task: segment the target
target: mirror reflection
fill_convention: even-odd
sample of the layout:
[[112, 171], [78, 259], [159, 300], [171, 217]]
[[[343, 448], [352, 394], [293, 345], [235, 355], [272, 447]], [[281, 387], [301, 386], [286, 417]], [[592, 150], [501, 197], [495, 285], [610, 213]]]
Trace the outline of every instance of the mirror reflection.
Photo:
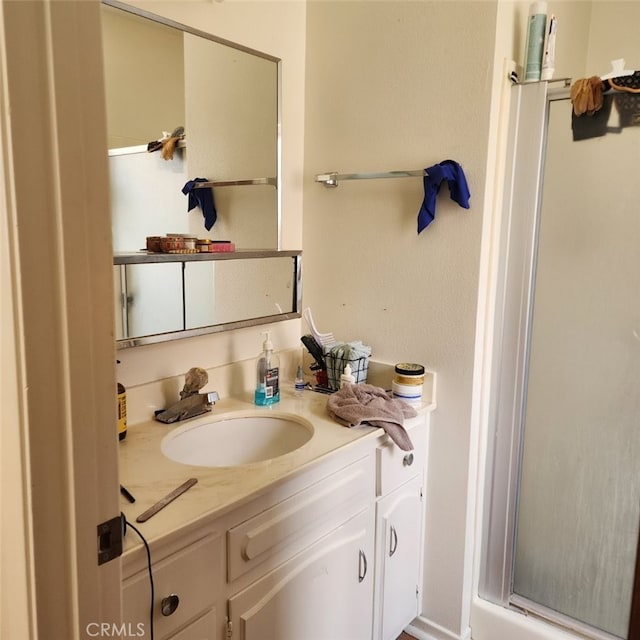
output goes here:
[[[171, 23], [166, 24], [105, 4], [102, 9], [105, 80], [112, 194], [114, 251], [135, 251], [145, 246], [145, 236], [181, 232], [214, 239], [230, 240], [241, 249], [277, 249], [279, 244], [277, 180], [278, 152], [278, 64], [275, 59], [224, 44]], [[199, 207], [187, 213], [187, 196], [181, 192], [186, 183], [198, 176], [216, 183], [270, 177], [272, 184], [253, 186], [221, 186], [212, 193], [218, 218], [210, 231], [205, 228], [203, 214]], [[159, 152], [147, 152], [148, 146], [179, 128], [184, 126], [184, 139], [171, 160], [164, 160]]]
[[[278, 181], [279, 151], [278, 60], [141, 11], [113, 0], [103, 1], [102, 15], [111, 195], [113, 246], [116, 255], [144, 255], [147, 237], [181, 234], [203, 239], [233, 242], [236, 248], [234, 260], [222, 265], [215, 257], [208, 266], [173, 256], [174, 264], [150, 264], [145, 260], [115, 268], [118, 339], [154, 335], [181, 337], [177, 332], [209, 327], [212, 331], [230, 323], [256, 321], [279, 314], [297, 313], [298, 309], [291, 301], [292, 287], [299, 275], [290, 257], [272, 263], [244, 258], [247, 251], [277, 252], [280, 242]], [[196, 177], [210, 181], [216, 217], [214, 225], [207, 230], [203, 210], [198, 206], [188, 210], [189, 198], [182, 189]], [[171, 159], [164, 159], [161, 152], [150, 150], [179, 127], [185, 128]], [[189, 304], [190, 297], [198, 300], [196, 305]]]
[[[261, 319], [273, 321], [274, 316], [283, 315], [289, 317], [298, 310], [300, 293], [299, 252], [284, 252], [285, 256], [259, 257], [240, 259], [200, 260], [198, 255], [180, 262], [127, 263], [128, 257], [116, 257], [116, 262], [125, 261], [114, 266], [114, 280], [116, 319], [116, 336], [118, 340], [134, 339], [135, 345], [155, 341], [153, 336], [184, 331], [194, 336], [211, 327], [237, 326], [248, 319]], [[247, 290], [246, 282], [252, 282], [251, 292]], [[224, 300], [224, 304], [216, 304], [220, 300]]]

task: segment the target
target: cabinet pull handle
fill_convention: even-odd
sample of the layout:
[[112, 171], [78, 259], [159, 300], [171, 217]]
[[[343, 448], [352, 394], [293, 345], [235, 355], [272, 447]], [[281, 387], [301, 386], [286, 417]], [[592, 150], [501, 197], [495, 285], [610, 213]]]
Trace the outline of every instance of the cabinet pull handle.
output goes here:
[[359, 573], [358, 577], [359, 583], [363, 582], [366, 576], [367, 572], [367, 560], [364, 551], [359, 550]]
[[397, 549], [398, 543], [398, 539], [397, 532], [394, 526], [391, 526], [390, 531], [391, 536], [389, 553], [389, 557], [393, 556]]
[[179, 598], [177, 594], [171, 594], [165, 597], [161, 601], [161, 612], [163, 616], [169, 616], [173, 614], [178, 607], [179, 603]]
[[403, 458], [403, 466], [410, 466], [412, 465], [414, 461], [414, 457], [413, 453], [408, 453], [410, 454], [406, 454]]

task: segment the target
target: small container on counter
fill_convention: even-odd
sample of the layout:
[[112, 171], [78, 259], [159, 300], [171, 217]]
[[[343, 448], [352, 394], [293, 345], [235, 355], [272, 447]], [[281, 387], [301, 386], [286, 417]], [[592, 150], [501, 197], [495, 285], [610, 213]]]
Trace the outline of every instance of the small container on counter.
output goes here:
[[298, 365], [297, 370], [294, 386], [296, 396], [300, 396], [305, 388], [305, 382], [303, 373], [303, 369], [301, 365]]
[[209, 252], [235, 252], [235, 243], [228, 241], [212, 241], [209, 246]]
[[170, 235], [161, 238], [161, 248], [162, 252], [167, 253], [179, 253], [184, 252], [185, 246], [184, 238], [176, 236], [168, 236]]
[[196, 236], [185, 234], [167, 234], [166, 237], [161, 237], [161, 251], [167, 253], [196, 253], [198, 250], [196, 246], [197, 241]]
[[196, 252], [196, 238], [192, 236], [186, 236], [182, 239], [184, 239], [185, 246], [184, 247], [186, 252]]
[[396, 365], [394, 370], [395, 374], [392, 383], [392, 390], [393, 396], [410, 402], [420, 402], [422, 399], [425, 371], [424, 366], [413, 363], [400, 363]]
[[152, 252], [162, 252], [162, 237], [158, 236], [150, 236], [146, 238], [146, 247], [147, 251]]

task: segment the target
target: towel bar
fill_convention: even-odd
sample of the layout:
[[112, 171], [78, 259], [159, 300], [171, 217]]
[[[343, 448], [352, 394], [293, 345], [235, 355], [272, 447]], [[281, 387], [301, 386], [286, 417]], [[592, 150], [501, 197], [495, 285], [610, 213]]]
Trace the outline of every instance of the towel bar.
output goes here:
[[277, 187], [277, 179], [272, 177], [267, 177], [265, 178], [260, 178], [240, 180], [231, 180], [213, 181], [201, 182], [194, 186], [194, 188], [207, 188], [231, 186], [256, 186], [265, 185]]
[[381, 179], [388, 178], [417, 177], [424, 177], [427, 172], [423, 169], [418, 170], [378, 172], [370, 173], [361, 173], [339, 174], [336, 172], [321, 174], [315, 176], [315, 181], [323, 183], [325, 187], [337, 187], [341, 180]]

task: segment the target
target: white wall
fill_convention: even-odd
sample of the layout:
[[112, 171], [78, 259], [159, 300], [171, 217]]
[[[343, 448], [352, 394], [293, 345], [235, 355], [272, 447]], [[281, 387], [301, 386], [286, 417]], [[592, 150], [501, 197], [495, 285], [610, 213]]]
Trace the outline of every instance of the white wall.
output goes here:
[[[306, 90], [304, 227], [305, 303], [312, 307], [321, 330], [331, 330], [343, 339], [361, 339], [372, 346], [374, 357], [388, 362], [415, 361], [437, 372], [437, 410], [433, 416], [427, 497], [427, 519], [423, 605], [426, 631], [456, 637], [466, 632], [462, 587], [465, 577], [467, 487], [474, 336], [490, 110], [496, 4], [492, 2], [312, 2], [308, 3]], [[313, 182], [315, 174], [336, 170], [343, 173], [424, 168], [448, 158], [462, 163], [471, 191], [471, 209], [466, 211], [450, 200], [447, 186], [442, 186], [434, 222], [418, 237], [416, 217], [424, 194], [421, 178], [343, 182], [334, 190]]]

